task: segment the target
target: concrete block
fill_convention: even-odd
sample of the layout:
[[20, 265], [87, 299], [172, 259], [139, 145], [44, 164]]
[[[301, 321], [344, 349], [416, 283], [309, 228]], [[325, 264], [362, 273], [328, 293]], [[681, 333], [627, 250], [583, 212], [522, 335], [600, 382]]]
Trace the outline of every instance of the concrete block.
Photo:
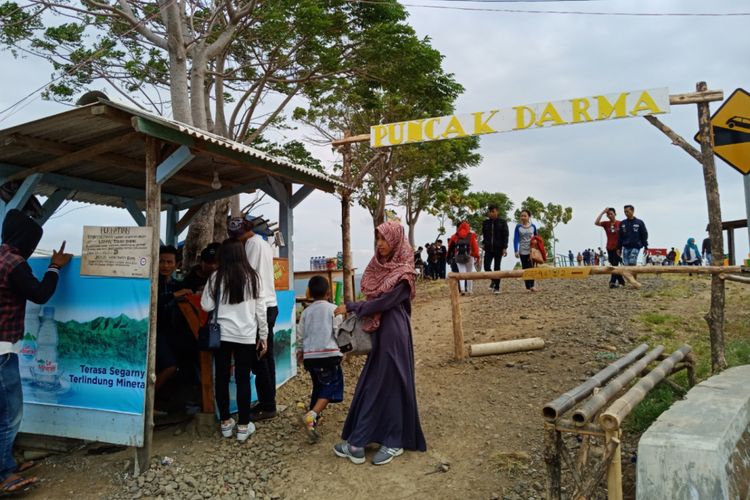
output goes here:
[[637, 482], [636, 495], [638, 499], [725, 499], [750, 497], [750, 433], [748, 429], [750, 418], [750, 365], [730, 369], [701, 383], [688, 392], [685, 399], [677, 402], [667, 411], [663, 413], [641, 437], [638, 448]]

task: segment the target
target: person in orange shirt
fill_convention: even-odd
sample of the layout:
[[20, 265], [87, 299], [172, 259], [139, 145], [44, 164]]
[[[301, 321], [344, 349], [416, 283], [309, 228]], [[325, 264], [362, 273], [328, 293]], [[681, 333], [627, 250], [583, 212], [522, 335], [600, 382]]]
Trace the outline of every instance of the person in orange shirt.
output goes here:
[[[473, 272], [479, 265], [480, 256], [476, 233], [471, 230], [468, 222], [465, 221], [460, 223], [456, 232], [449, 240], [448, 256], [456, 263], [459, 273], [466, 272]], [[460, 291], [462, 295], [471, 294], [473, 286], [473, 280], [459, 280]]]

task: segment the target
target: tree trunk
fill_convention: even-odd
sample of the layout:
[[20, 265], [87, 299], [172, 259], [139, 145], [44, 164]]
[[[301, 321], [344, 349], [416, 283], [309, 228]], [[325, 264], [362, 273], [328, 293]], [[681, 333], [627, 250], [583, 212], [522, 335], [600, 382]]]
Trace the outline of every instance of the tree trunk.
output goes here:
[[[709, 224], [709, 234], [711, 241], [711, 250], [714, 259], [723, 259], [723, 241], [720, 199], [714, 159], [713, 144], [710, 121], [710, 111], [708, 102], [698, 103], [699, 129], [704, 180], [707, 199]], [[723, 326], [724, 322], [725, 289], [724, 280], [714, 273], [711, 284], [711, 302], [709, 311], [706, 317], [710, 332], [712, 373], [716, 374], [726, 368], [725, 350]], [[700, 82], [695, 86], [698, 92], [707, 90], [706, 82]]]
[[159, 0], [162, 18], [167, 29], [167, 42], [169, 49], [170, 92], [172, 113], [175, 120], [188, 124], [193, 124], [190, 109], [190, 102], [188, 80], [188, 62], [183, 37], [181, 18], [178, 6], [175, 2], [168, 0]]
[[183, 250], [183, 269], [189, 269], [197, 263], [197, 259], [202, 249], [206, 247], [209, 243], [213, 242], [215, 203], [211, 202], [204, 205], [196, 215], [189, 227]]
[[415, 232], [416, 220], [410, 220], [408, 223], [408, 240], [412, 248], [416, 248], [415, 241]]
[[213, 241], [221, 242], [228, 236], [227, 229], [227, 216], [229, 213], [232, 198], [225, 198], [215, 202], [213, 232]]

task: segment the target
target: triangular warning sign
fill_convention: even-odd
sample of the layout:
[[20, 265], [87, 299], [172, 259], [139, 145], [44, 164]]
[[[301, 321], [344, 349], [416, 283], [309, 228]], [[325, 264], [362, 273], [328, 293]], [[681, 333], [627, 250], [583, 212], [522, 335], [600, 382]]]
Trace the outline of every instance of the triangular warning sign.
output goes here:
[[[742, 89], [737, 89], [732, 94], [717, 110], [711, 117], [711, 122], [714, 141], [714, 153], [731, 166], [745, 175], [750, 174], [750, 94]], [[694, 139], [700, 143], [698, 133]]]

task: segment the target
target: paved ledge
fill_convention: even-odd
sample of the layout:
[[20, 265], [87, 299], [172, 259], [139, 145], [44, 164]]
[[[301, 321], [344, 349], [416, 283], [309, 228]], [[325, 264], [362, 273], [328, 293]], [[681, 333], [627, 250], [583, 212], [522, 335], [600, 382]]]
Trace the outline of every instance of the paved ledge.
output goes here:
[[638, 448], [637, 481], [636, 495], [638, 499], [648, 500], [655, 499], [725, 499], [750, 498], [750, 432], [748, 428], [750, 421], [750, 365], [732, 368], [699, 384], [688, 392], [685, 399], [677, 402], [657, 419], [641, 437]]

